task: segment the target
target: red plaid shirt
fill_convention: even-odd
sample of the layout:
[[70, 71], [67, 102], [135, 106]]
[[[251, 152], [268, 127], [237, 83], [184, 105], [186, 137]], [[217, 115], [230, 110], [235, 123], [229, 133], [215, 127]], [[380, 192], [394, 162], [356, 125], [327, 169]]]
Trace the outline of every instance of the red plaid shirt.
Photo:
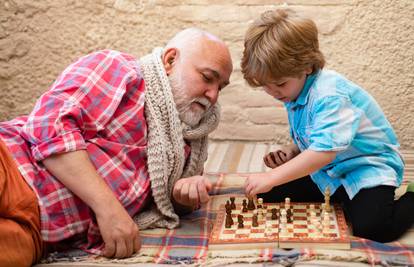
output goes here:
[[0, 123], [0, 137], [6, 144], [13, 155], [22, 174], [38, 195], [41, 213], [41, 230], [44, 241], [55, 242], [80, 234], [88, 238], [78, 247], [90, 252], [97, 253], [102, 249], [102, 240], [92, 210], [45, 169], [40, 161], [54, 154], [86, 149], [98, 172], [112, 190], [131, 216], [138, 213], [150, 196], [150, 183], [146, 165], [147, 127], [144, 112], [145, 87], [137, 60], [129, 55], [113, 51], [105, 50], [85, 56], [67, 68], [47, 92], [43, 94], [37, 102], [33, 111], [29, 116], [20, 117], [11, 121]]

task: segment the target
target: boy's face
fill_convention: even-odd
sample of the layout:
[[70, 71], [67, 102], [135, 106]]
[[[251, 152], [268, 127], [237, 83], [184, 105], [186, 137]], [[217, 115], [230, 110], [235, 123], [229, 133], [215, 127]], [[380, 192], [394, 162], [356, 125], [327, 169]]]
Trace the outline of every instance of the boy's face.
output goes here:
[[301, 92], [304, 86], [306, 79], [307, 74], [309, 74], [308, 71], [305, 71], [299, 75], [301, 76], [295, 77], [284, 77], [267, 84], [263, 87], [266, 93], [281, 101], [285, 103], [295, 101]]

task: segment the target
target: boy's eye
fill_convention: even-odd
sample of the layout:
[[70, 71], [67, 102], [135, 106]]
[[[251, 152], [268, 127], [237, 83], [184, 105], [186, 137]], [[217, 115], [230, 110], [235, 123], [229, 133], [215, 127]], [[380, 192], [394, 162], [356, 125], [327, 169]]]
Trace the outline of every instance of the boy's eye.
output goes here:
[[285, 85], [286, 83], [287, 82], [283, 82], [281, 83], [275, 84], [280, 87]]

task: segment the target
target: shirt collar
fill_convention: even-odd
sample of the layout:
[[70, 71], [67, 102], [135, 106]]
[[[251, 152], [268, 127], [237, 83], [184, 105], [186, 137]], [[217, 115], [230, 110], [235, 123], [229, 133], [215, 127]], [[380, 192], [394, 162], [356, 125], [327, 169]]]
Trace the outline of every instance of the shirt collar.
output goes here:
[[301, 92], [295, 101], [290, 102], [286, 104], [289, 107], [295, 107], [299, 105], [306, 105], [308, 101], [310, 88], [311, 88], [316, 78], [319, 74], [320, 71], [319, 71], [315, 73], [306, 77], [306, 80]]

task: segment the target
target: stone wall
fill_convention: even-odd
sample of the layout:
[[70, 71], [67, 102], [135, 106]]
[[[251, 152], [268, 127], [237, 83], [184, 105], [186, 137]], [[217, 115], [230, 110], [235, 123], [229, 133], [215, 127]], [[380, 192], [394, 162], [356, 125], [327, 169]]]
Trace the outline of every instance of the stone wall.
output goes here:
[[263, 11], [284, 4], [307, 14], [315, 20], [320, 29], [320, 43], [328, 62], [327, 67], [334, 69], [366, 88], [378, 101], [397, 132], [403, 147], [414, 147], [413, 94], [414, 74], [414, 0], [290, 0], [286, 1], [268, 0], [210, 0], [92, 0], [88, 1], [74, 0], [59, 1], [51, 0], [34, 1], [30, 0], [0, 0], [0, 120], [5, 120], [30, 111], [36, 99], [46, 90], [65, 67], [80, 56], [93, 51], [106, 48], [115, 49], [141, 56], [147, 53], [155, 46], [161, 46], [178, 31], [188, 26], [197, 26], [218, 35], [227, 42], [231, 49], [235, 68], [230, 85], [221, 94], [220, 100], [223, 112], [222, 122], [211, 138], [229, 140], [257, 140], [283, 143], [288, 141], [288, 130], [285, 112], [282, 105], [274, 101], [261, 90], [249, 88], [243, 80], [240, 71], [240, 59], [243, 46], [243, 36], [249, 22], [257, 17]]

